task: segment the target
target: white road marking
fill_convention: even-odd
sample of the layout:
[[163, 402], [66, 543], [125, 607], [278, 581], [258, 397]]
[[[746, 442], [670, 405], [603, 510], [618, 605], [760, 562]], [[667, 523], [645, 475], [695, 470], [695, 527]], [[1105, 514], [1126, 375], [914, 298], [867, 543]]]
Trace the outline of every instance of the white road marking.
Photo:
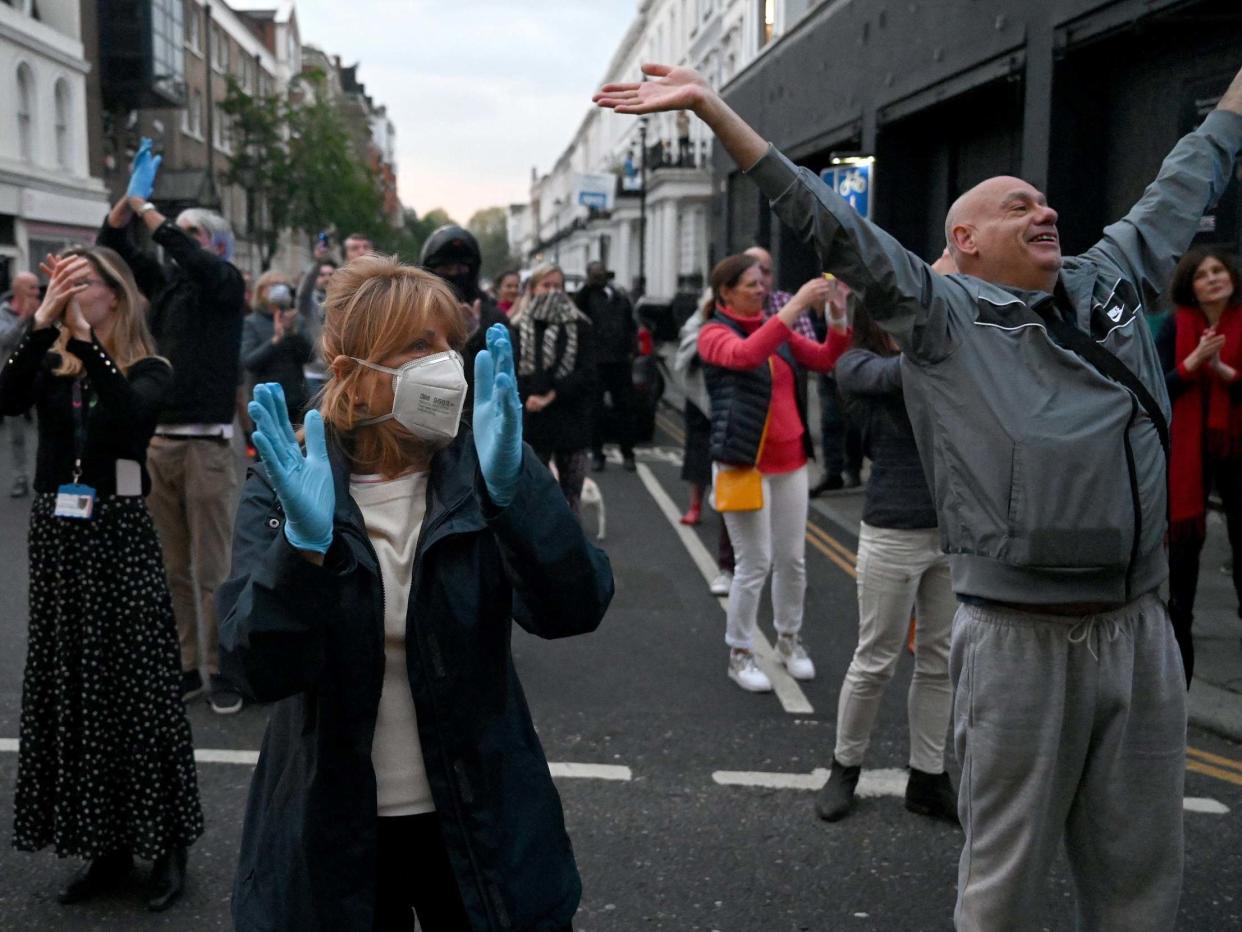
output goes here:
[[562, 762], [549, 762], [549, 768], [553, 777], [568, 778], [580, 778], [628, 782], [632, 780], [632, 772], [629, 767], [614, 765]]
[[[721, 785], [744, 786], [778, 789], [789, 789], [817, 791], [826, 784], [830, 771], [825, 768], [817, 768], [808, 774], [792, 774], [768, 772], [718, 771], [712, 774], [713, 781]], [[856, 790], [857, 795], [864, 797], [895, 796], [904, 796], [908, 773], [903, 769], [893, 768], [862, 771]]]
[[196, 749], [194, 755], [197, 763], [218, 763], [248, 765], [252, 766], [258, 763], [259, 752], [244, 750]]
[[1229, 807], [1213, 799], [1207, 798], [1185, 797], [1183, 803], [1184, 810], [1189, 812], [1218, 815], [1224, 815], [1229, 813]]
[[[694, 532], [687, 526], [680, 524], [680, 515], [674, 503], [648, 466], [640, 462], [637, 467], [639, 477], [681, 541], [702, 575], [705, 582], [709, 584], [719, 572], [716, 562]], [[754, 652], [760, 665], [771, 681], [778, 699], [787, 713], [805, 715], [814, 713], [814, 709], [798, 684], [776, 658], [775, 651], [762, 631], [756, 630]], [[727, 599], [723, 597], [717, 599], [723, 610], [727, 604]]]

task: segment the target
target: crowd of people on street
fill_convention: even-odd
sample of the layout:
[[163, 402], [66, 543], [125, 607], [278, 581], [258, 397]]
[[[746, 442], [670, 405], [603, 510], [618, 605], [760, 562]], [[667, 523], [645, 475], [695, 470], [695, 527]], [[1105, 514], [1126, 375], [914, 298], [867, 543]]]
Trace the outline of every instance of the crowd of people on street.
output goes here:
[[[606, 469], [605, 441], [615, 441], [625, 470], [637, 470], [634, 365], [641, 341], [633, 303], [598, 260], [572, 297], [558, 264], [503, 272], [484, 288], [480, 247], [469, 230], [450, 224], [429, 235], [416, 266], [378, 255], [365, 233], [345, 237], [339, 262], [325, 232], [297, 277], [268, 269], [251, 285], [234, 264], [229, 222], [204, 208], [167, 216], [150, 200], [162, 159], [142, 140], [125, 194], [107, 213], [94, 246], [69, 248], [16, 277], [0, 305], [0, 416], [15, 463], [12, 497], [29, 497], [29, 618], [14, 818], [16, 847], [83, 859], [58, 896], [67, 905], [106, 893], [150, 860], [147, 906], [166, 910], [184, 891], [189, 849], [204, 830], [186, 702], [205, 692], [213, 712], [233, 715], [248, 701], [274, 704], [247, 805], [231, 909], [239, 928], [423, 929], [569, 929], [582, 892], [564, 818], [510, 653], [511, 623], [545, 639], [590, 633], [601, 623], [615, 591], [610, 559], [585, 538], [578, 514], [588, 471]], [[595, 102], [620, 113], [696, 113], [769, 201], [776, 216], [814, 246], [824, 269], [792, 293], [776, 289], [772, 256], [758, 245], [716, 263], [702, 304], [682, 325], [672, 367], [684, 392], [686, 526], [716, 511], [727, 677], [748, 693], [772, 692], [776, 673], [804, 682], [818, 673], [801, 635], [808, 612], [805, 548], [810, 498], [865, 483], [858, 536], [856, 645], [837, 699], [835, 744], [814, 811], [828, 823], [850, 814], [885, 690], [909, 644], [907, 809], [964, 831], [954, 918], [959, 930], [1019, 929], [1038, 922], [1045, 877], [1065, 840], [1083, 928], [1166, 929], [1175, 925], [1181, 888], [1187, 689], [1195, 668], [1191, 629], [1211, 492], [1218, 492], [1231, 547], [1242, 545], [1242, 281], [1233, 255], [1191, 243], [1242, 149], [1242, 72], [1200, 127], [1177, 143], [1145, 197], [1081, 256], [1062, 256], [1055, 212], [1041, 191], [1017, 177], [990, 178], [962, 193], [945, 216], [945, 253], [926, 263], [762, 139], [693, 70], [646, 64], [644, 82], [605, 85]], [[812, 485], [809, 374], [818, 382], [823, 475]], [[758, 653], [761, 596], [770, 579], [775, 667]], [[235, 429], [256, 457], [242, 484]], [[945, 761], [949, 733], [963, 776], [955, 791]], [[1144, 312], [1168, 300], [1174, 311], [1154, 325]], [[26, 467], [31, 424], [37, 438], [33, 478]], [[1242, 616], [1242, 571], [1232, 574]]]

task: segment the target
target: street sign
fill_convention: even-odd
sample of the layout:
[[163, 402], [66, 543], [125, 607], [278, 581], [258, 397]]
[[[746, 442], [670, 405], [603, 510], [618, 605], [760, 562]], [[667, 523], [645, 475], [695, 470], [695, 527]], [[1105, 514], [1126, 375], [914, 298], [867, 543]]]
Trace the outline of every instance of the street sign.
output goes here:
[[856, 210], [864, 218], [871, 220], [874, 159], [867, 157], [845, 159], [821, 171], [820, 177]]
[[613, 173], [581, 173], [574, 176], [573, 194], [575, 203], [592, 209], [609, 210], [613, 208], [617, 179]]

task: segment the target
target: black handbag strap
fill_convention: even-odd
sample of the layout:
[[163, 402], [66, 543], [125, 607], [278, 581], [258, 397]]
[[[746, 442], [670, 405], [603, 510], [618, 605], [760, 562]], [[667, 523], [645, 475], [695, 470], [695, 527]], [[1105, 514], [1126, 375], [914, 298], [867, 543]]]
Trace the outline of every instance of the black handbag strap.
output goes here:
[[1170, 455], [1170, 439], [1168, 422], [1159, 404], [1144, 384], [1122, 360], [1074, 324], [1071, 318], [1059, 311], [1065, 310], [1072, 316], [1073, 310], [1062, 284], [1059, 280], [1056, 287], [1056, 305], [1049, 313], [1041, 314], [1050, 334], [1058, 344], [1082, 357], [1105, 376], [1130, 390], [1147, 413], [1157, 430], [1167, 462]]

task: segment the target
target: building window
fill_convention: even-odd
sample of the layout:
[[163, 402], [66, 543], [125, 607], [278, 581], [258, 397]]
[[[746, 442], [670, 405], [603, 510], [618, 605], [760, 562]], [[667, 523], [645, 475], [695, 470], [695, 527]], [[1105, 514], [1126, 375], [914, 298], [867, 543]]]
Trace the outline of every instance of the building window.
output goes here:
[[58, 166], [68, 170], [71, 166], [70, 113], [70, 94], [67, 82], [62, 78], [56, 82], [54, 92], [56, 156]]
[[201, 12], [194, 0], [188, 0], [184, 9], [185, 35], [185, 43], [187, 48], [198, 54], [202, 54], [201, 31]]
[[211, 38], [212, 47], [211, 51], [212, 63], [215, 70], [220, 73], [227, 73], [229, 65], [229, 44], [227, 35], [219, 27], [213, 27]]
[[216, 103], [213, 107], [213, 126], [214, 146], [224, 153], [231, 153], [233, 138], [232, 128], [229, 116]]
[[776, 0], [759, 0], [760, 14], [759, 48], [763, 48], [770, 43], [773, 38], [776, 18]]
[[19, 157], [26, 161], [33, 161], [33, 110], [34, 88], [33, 75], [29, 66], [23, 63], [17, 68], [17, 128]]
[[184, 99], [184, 33], [182, 0], [152, 0], [151, 6], [152, 26], [152, 62], [154, 83], [175, 99]]
[[187, 106], [182, 115], [182, 129], [188, 135], [201, 140], [203, 136], [203, 99], [201, 90], [195, 89], [191, 93]]

